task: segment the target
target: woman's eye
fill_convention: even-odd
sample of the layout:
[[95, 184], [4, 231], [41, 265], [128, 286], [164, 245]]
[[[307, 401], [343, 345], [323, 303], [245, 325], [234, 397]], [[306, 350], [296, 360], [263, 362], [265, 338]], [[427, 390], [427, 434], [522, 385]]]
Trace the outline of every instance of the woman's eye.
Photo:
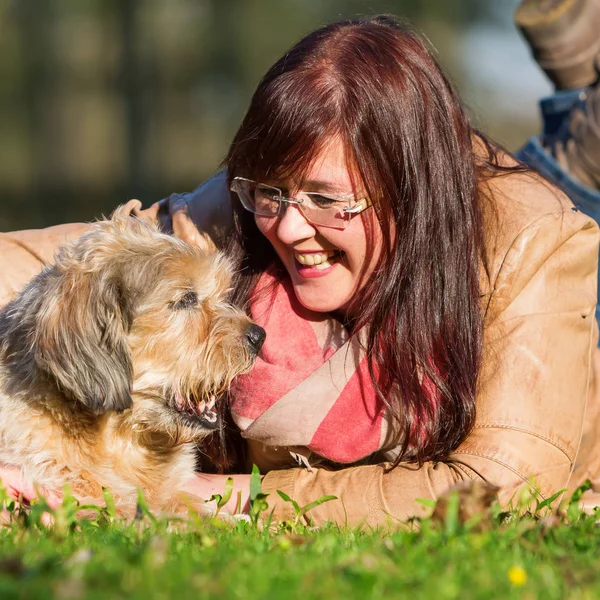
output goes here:
[[264, 188], [258, 187], [255, 192], [256, 198], [258, 200], [273, 200], [280, 197], [279, 192], [273, 189], [268, 188]]
[[325, 196], [319, 195], [311, 195], [310, 198], [315, 205], [320, 208], [326, 208], [334, 206], [340, 203], [339, 199], [330, 198]]

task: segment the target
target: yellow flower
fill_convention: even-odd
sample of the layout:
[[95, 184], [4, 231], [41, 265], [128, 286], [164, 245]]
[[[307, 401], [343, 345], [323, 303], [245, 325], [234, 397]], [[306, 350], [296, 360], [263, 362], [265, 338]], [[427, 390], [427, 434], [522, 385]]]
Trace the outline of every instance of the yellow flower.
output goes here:
[[527, 574], [525, 570], [521, 567], [517, 566], [512, 566], [508, 571], [508, 576], [509, 580], [513, 586], [518, 587], [522, 587], [527, 581]]

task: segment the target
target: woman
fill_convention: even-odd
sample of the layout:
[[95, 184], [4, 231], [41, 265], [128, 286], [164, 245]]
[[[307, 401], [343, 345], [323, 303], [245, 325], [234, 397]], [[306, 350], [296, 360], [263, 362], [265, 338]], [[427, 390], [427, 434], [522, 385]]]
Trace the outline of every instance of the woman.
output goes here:
[[[505, 503], [523, 486], [531, 484], [544, 496], [597, 474], [593, 436], [596, 402], [596, 376], [589, 363], [597, 336], [594, 317], [598, 238], [596, 222], [577, 211], [564, 195], [503, 152], [471, 127], [458, 97], [420, 38], [387, 16], [332, 24], [308, 35], [271, 68], [260, 83], [226, 159], [226, 170], [193, 193], [141, 212], [134, 202], [125, 208], [153, 220], [167, 207], [178, 230], [192, 239], [200, 235], [191, 222], [220, 245], [229, 237], [240, 268], [235, 295], [268, 330], [263, 354], [254, 371], [239, 380], [231, 394], [231, 414], [247, 439], [247, 467], [255, 462], [265, 474], [262, 485], [277, 519], [291, 515], [291, 507], [274, 492], [281, 490], [303, 505], [329, 493], [339, 497], [311, 511], [314, 521], [377, 525], [404, 519], [422, 512], [417, 498], [435, 498], [456, 483], [482, 479], [499, 486]], [[205, 498], [222, 491], [225, 475], [198, 475], [189, 489]], [[250, 476], [240, 473], [233, 478], [247, 508]], [[233, 222], [227, 219], [232, 198]]]

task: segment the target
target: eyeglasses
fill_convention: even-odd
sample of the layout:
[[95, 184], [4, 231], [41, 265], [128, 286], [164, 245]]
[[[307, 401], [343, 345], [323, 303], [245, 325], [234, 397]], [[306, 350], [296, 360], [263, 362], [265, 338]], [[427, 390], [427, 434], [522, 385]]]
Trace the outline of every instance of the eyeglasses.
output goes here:
[[235, 177], [231, 183], [230, 189], [237, 194], [243, 207], [247, 210], [257, 215], [267, 217], [278, 217], [284, 213], [287, 204], [295, 204], [307, 221], [311, 224], [340, 229], [346, 228], [351, 218], [371, 206], [371, 202], [367, 197], [357, 200], [352, 196], [341, 196], [311, 192], [298, 192], [295, 198], [286, 197], [281, 189], [241, 177]]

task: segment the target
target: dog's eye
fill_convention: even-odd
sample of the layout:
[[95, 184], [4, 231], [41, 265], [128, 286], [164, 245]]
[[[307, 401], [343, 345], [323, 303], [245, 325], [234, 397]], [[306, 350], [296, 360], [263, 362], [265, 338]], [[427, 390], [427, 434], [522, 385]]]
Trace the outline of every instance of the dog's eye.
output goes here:
[[192, 291], [187, 291], [178, 301], [171, 303], [172, 308], [176, 310], [192, 308], [198, 305], [198, 296], [196, 292]]

